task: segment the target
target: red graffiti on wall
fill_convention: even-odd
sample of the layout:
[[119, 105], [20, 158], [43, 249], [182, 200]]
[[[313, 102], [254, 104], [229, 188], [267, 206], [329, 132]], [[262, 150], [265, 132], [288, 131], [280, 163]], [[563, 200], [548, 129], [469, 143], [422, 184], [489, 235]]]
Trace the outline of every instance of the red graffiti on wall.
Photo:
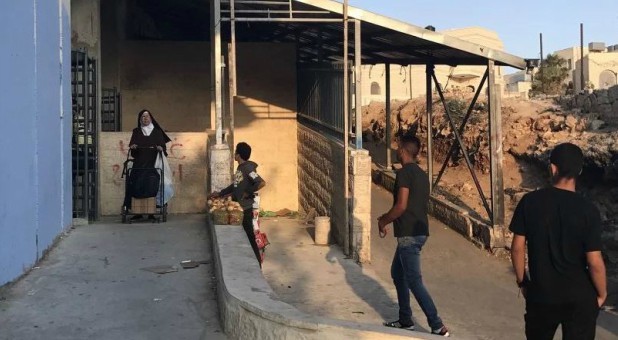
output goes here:
[[126, 153], [126, 151], [125, 147], [124, 142], [123, 140], [120, 140], [118, 146], [119, 144], [119, 151], [123, 153]]
[[123, 184], [124, 180], [121, 177], [121, 168], [119, 164], [114, 164], [112, 167], [112, 173], [113, 171], [112, 177], [112, 181], [115, 186], [119, 187]]
[[183, 146], [183, 144], [177, 142], [177, 138], [174, 138], [174, 140], [169, 149], [168, 156], [168, 158], [173, 159], [177, 159], [182, 160], [186, 158], [186, 156], [185, 155], [181, 156], [178, 156], [176, 153], [178, 147], [182, 148]]

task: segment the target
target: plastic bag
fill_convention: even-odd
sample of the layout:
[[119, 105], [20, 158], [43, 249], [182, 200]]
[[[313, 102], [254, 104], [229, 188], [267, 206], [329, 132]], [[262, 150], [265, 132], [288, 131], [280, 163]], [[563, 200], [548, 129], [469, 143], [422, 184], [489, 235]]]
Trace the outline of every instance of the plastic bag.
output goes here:
[[[170, 199], [174, 196], [173, 178], [173, 174], [169, 165], [167, 157], [162, 153], [158, 153], [157, 158], [155, 164], [155, 168], [164, 170], [163, 177], [163, 189], [164, 187], [163, 193], [164, 195], [163, 200], [163, 204], [167, 204]], [[161, 200], [161, 190], [157, 195], [157, 201], [160, 202]]]

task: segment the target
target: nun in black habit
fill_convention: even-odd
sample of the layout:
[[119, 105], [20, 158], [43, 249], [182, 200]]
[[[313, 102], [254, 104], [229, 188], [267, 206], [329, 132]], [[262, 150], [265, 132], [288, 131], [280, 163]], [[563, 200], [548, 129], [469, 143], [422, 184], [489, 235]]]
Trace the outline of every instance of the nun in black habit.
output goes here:
[[[163, 152], [167, 157], [166, 147], [166, 143], [170, 142], [171, 140], [153, 117], [149, 110], [144, 109], [138, 113], [137, 127], [133, 129], [131, 138], [129, 144], [131, 156], [133, 157], [133, 166], [134, 170], [130, 173], [129, 179], [125, 189], [125, 195], [124, 206], [127, 210], [131, 208], [131, 197], [137, 197], [144, 198], [144, 196], [139, 187], [134, 184], [138, 182], [139, 177], [153, 172], [147, 169], [153, 169], [159, 152]], [[142, 215], [136, 215], [131, 219], [140, 219]], [[148, 218], [155, 218], [152, 215]]]

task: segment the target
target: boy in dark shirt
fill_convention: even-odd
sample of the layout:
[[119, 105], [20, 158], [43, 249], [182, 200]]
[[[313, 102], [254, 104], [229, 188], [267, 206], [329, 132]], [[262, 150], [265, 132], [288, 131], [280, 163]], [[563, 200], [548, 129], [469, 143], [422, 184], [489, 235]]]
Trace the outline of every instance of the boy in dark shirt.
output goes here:
[[243, 210], [243, 221], [242, 225], [252, 247], [257, 260], [261, 263], [262, 258], [256, 240], [254, 226], [254, 207], [256, 192], [265, 186], [265, 181], [258, 175], [256, 170], [258, 166], [255, 162], [249, 161], [251, 153], [251, 148], [245, 141], [237, 144], [235, 152], [235, 159], [238, 163], [237, 170], [234, 175], [233, 183], [220, 192], [213, 192], [208, 198], [225, 197], [231, 195], [233, 200], [240, 203]]
[[416, 164], [416, 159], [420, 149], [420, 139], [410, 136], [403, 136], [399, 142], [397, 155], [403, 167], [397, 172], [394, 192], [394, 205], [389, 211], [378, 219], [380, 237], [385, 237], [388, 231], [387, 225], [394, 221], [394, 235], [397, 239], [398, 244], [391, 267], [391, 273], [397, 292], [399, 307], [399, 319], [391, 322], [385, 322], [384, 326], [410, 330], [414, 330], [414, 325], [410, 303], [410, 289], [427, 318], [432, 334], [449, 337], [449, 331], [442, 321], [431, 297], [422, 281], [420, 258], [421, 250], [429, 235], [428, 221], [429, 181], [427, 174]]
[[[550, 158], [550, 168], [553, 186], [526, 194], [518, 204], [509, 228], [514, 234], [512, 245], [512, 261], [516, 275], [516, 281], [526, 299], [526, 335], [528, 339], [553, 339], [557, 326], [562, 325], [563, 339], [592, 340], [595, 336], [596, 321], [600, 308], [607, 296], [605, 267], [601, 252], [601, 224], [599, 211], [591, 202], [575, 192], [576, 180], [583, 168], [583, 154], [580, 148], [568, 142], [557, 146], [552, 152]], [[528, 249], [529, 279], [525, 274], [525, 258], [526, 244]]]

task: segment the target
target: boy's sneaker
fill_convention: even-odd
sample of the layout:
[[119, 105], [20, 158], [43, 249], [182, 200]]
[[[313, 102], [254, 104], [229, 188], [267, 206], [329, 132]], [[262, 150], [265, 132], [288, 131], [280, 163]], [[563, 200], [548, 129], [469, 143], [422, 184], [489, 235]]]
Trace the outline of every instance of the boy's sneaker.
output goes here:
[[432, 330], [432, 334], [441, 335], [439, 336], [449, 337], [450, 335], [448, 328], [446, 326], [442, 326], [441, 328], [436, 330]]
[[413, 331], [415, 330], [415, 327], [413, 323], [408, 325], [409, 324], [403, 324], [399, 320], [395, 321], [389, 322], [384, 322], [383, 325], [387, 327], [397, 328], [406, 330]]

